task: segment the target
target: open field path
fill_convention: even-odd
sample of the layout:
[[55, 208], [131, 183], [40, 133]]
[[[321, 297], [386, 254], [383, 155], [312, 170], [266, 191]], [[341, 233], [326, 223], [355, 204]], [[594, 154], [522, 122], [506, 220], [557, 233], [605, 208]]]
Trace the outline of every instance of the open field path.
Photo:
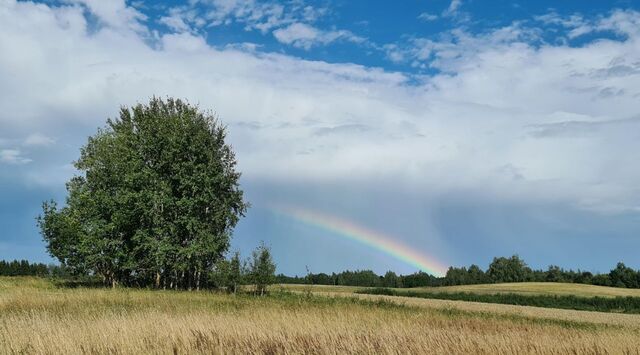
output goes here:
[[[411, 297], [360, 294], [354, 293], [358, 288], [353, 286], [342, 289], [338, 286], [326, 288], [316, 287], [307, 288], [312, 294], [334, 297], [355, 297], [360, 299], [377, 300], [384, 300], [403, 305], [437, 309], [448, 309], [461, 311], [486, 313], [488, 315], [495, 314], [544, 319], [597, 324], [622, 326], [640, 329], [640, 315], [603, 312], [584, 311], [537, 307], [462, 301], [417, 298]], [[285, 287], [288, 291], [297, 292], [307, 292], [303, 287]]]

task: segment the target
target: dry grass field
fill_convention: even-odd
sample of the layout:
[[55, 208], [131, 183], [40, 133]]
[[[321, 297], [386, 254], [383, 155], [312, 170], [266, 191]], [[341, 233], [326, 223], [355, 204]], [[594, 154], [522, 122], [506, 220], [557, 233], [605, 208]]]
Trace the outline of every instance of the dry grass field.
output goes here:
[[120, 289], [60, 289], [45, 280], [32, 278], [0, 278], [0, 353], [15, 354], [101, 353], [116, 354], [165, 353], [294, 353], [367, 353], [494, 354], [531, 353], [640, 354], [640, 316], [532, 308], [459, 302], [362, 295], [357, 298], [344, 292], [323, 292], [324, 296], [274, 291], [266, 297], [224, 295], [207, 292], [185, 292]]
[[640, 297], [640, 289], [630, 289], [591, 285], [584, 284], [564, 283], [536, 282], [528, 282], [524, 283], [511, 283], [471, 285], [423, 288], [417, 288], [411, 289], [417, 291], [442, 292], [466, 292], [491, 294], [496, 293], [512, 293], [530, 295], [538, 294], [549, 295], [569, 295], [585, 297], [593, 297], [595, 296], [606, 297], [627, 296]]
[[[403, 288], [393, 289], [400, 292], [405, 291], [436, 292], [468, 292], [482, 294], [509, 293], [528, 295], [570, 295], [582, 297], [592, 297], [596, 296], [605, 297], [627, 296], [640, 297], [640, 289], [630, 289], [591, 285], [570, 283], [530, 282], [524, 282], [520, 283], [511, 283], [489, 284], [469, 285], [438, 287], [422, 287], [401, 289]], [[367, 287], [339, 286], [325, 285], [304, 285], [282, 284], [273, 286], [274, 289], [283, 289], [293, 291], [303, 291], [310, 290], [314, 292], [348, 293], [352, 293], [358, 290], [367, 289]]]
[[278, 284], [270, 286], [272, 290], [280, 290], [300, 292], [320, 292], [339, 293], [352, 294], [356, 291], [364, 289], [368, 287], [345, 286], [321, 285], [315, 285], [293, 284]]

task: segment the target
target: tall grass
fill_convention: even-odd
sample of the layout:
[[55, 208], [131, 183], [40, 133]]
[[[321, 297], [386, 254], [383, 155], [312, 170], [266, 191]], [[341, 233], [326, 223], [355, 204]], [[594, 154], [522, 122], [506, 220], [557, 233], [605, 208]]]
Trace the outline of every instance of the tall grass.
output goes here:
[[275, 292], [266, 297], [197, 292], [156, 291], [121, 289], [66, 289], [33, 282], [23, 287], [19, 283], [3, 284], [0, 278], [0, 353], [5, 354], [91, 354], [95, 353], [126, 354], [157, 353], [163, 354], [234, 353], [286, 353], [295, 354], [376, 353], [484, 354], [517, 353], [638, 353], [640, 331], [638, 327], [589, 325], [578, 322], [556, 322], [530, 317], [482, 312], [471, 312], [452, 309], [431, 309], [399, 304], [388, 300], [364, 300], [351, 297], [331, 297]]

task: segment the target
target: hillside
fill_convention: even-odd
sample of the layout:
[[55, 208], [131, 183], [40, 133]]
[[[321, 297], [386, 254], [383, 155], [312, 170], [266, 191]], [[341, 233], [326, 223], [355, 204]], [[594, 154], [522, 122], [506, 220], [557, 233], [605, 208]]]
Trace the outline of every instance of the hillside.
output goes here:
[[[582, 284], [566, 283], [536, 282], [524, 282], [520, 283], [485, 284], [437, 287], [401, 288], [393, 289], [399, 292], [419, 291], [420, 292], [432, 292], [436, 293], [441, 292], [470, 292], [480, 294], [513, 293], [528, 295], [570, 295], [582, 297], [611, 297], [624, 296], [640, 297], [640, 289], [630, 289]], [[272, 287], [280, 288], [292, 291], [302, 291], [309, 290], [315, 292], [348, 293], [352, 293], [359, 290], [368, 288], [364, 287], [323, 285], [301, 285], [283, 284]]]
[[636, 338], [640, 329], [640, 315], [548, 309], [468, 302], [350, 294], [347, 288], [312, 286], [313, 295], [276, 291], [282, 287], [275, 285], [268, 296], [230, 295], [207, 291], [194, 292], [135, 289], [63, 288], [49, 280], [30, 277], [0, 278], [0, 324], [4, 325], [0, 338], [0, 354], [40, 353], [109, 353], [128, 354], [151, 353], [376, 353], [398, 353], [398, 341], [402, 344], [401, 353], [457, 353], [481, 354], [514, 353], [637, 353], [640, 349]]
[[[609, 287], [584, 284], [564, 283], [542, 282], [524, 282], [519, 283], [484, 284], [438, 287], [412, 288], [411, 291], [438, 292], [469, 292], [481, 294], [509, 293], [537, 295], [570, 295], [582, 297], [609, 297], [624, 296], [640, 297], [640, 289], [630, 289]], [[405, 289], [396, 289], [400, 291]]]

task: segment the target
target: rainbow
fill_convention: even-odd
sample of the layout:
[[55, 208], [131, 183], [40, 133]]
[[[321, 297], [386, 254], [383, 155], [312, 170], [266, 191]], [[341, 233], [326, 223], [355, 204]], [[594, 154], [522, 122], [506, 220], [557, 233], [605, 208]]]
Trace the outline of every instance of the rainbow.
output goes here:
[[413, 248], [402, 243], [389, 236], [366, 228], [353, 222], [334, 216], [298, 207], [285, 206], [281, 205], [273, 205], [268, 209], [275, 213], [295, 220], [333, 233], [373, 248], [426, 272], [436, 276], [443, 276], [447, 268], [444, 264], [438, 261], [433, 257], [429, 257], [418, 252]]

